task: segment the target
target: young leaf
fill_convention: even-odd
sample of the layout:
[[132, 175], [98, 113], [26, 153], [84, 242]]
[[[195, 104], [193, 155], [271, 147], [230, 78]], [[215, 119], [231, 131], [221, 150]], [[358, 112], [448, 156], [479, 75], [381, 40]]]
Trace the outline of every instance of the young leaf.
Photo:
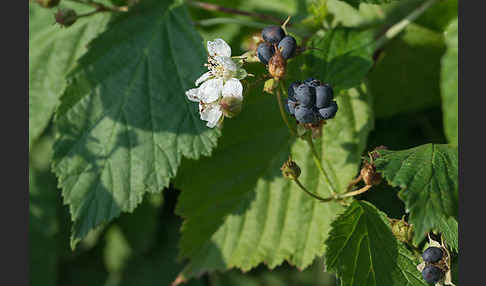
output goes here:
[[[282, 177], [280, 168], [291, 152], [292, 158], [303, 169], [299, 180], [310, 190], [323, 196], [330, 196], [329, 187], [314, 164], [309, 148], [303, 140], [291, 139], [288, 130], [279, 114], [278, 105], [274, 96], [263, 96], [261, 83], [253, 93], [246, 96], [243, 111], [239, 116], [225, 123], [225, 134], [211, 158], [184, 164], [175, 184], [182, 190], [176, 212], [185, 218], [180, 245], [182, 257], [190, 258], [190, 262], [180, 277], [192, 277], [207, 271], [236, 267], [246, 271], [263, 262], [272, 269], [285, 260], [301, 269], [310, 265], [316, 256], [322, 255], [330, 223], [343, 206], [333, 202], [323, 204], [303, 193], [295, 183]], [[348, 183], [357, 173], [368, 133], [372, 125], [368, 97], [355, 89], [336, 98], [340, 109], [335, 117], [324, 126], [322, 139], [315, 142], [316, 147], [322, 155], [323, 167], [330, 176], [332, 184], [336, 190], [342, 192]]]
[[446, 52], [442, 59], [441, 78], [441, 89], [444, 125], [444, 130], [450, 144], [458, 145], [458, 22], [457, 18], [451, 22], [445, 32], [445, 36], [447, 48]]
[[90, 43], [89, 52], [80, 59], [79, 66], [69, 76], [70, 84], [62, 97], [55, 121], [60, 135], [56, 142], [53, 168], [59, 179], [59, 184], [63, 190], [64, 202], [69, 205], [73, 222], [72, 237], [72, 247], [93, 228], [118, 216], [122, 211], [131, 212], [140, 202], [145, 192], [160, 192], [176, 173], [182, 156], [196, 159], [203, 155], [209, 155], [217, 143], [218, 131], [207, 128], [199, 117], [197, 106], [186, 98], [184, 91], [194, 86], [194, 80], [203, 73], [206, 54], [200, 36], [194, 31], [185, 7], [179, 2], [147, 0], [134, 7], [111, 22], [107, 31]]
[[381, 156], [375, 161], [376, 169], [382, 173], [390, 185], [400, 187], [399, 197], [405, 202], [407, 210], [410, 212], [410, 222], [414, 224], [415, 230], [414, 240], [417, 244], [425, 237], [425, 233], [439, 226], [442, 217], [457, 216], [458, 196], [458, 162], [457, 147], [441, 144], [427, 144], [405, 150], [397, 151], [389, 151], [385, 150], [379, 151]]
[[331, 229], [326, 244], [327, 250], [325, 255], [327, 270], [337, 273], [342, 286], [349, 286], [358, 285], [362, 286], [403, 285], [427, 285], [416, 268], [417, 262], [413, 255], [393, 236], [385, 215], [368, 202], [362, 201], [354, 201], [331, 225]]
[[87, 19], [79, 19], [76, 24], [66, 29], [54, 24], [54, 14], [53, 10], [42, 8], [37, 3], [29, 5], [29, 150], [33, 143], [46, 127], [53, 114], [55, 109], [59, 103], [59, 98], [66, 86], [65, 76], [75, 65], [77, 59], [87, 51], [85, 45], [104, 29], [110, 17], [110, 13], [100, 13]]
[[441, 233], [444, 239], [446, 244], [449, 248], [449, 249], [453, 251], [458, 252], [459, 249], [458, 244], [458, 224], [457, 220], [453, 217], [447, 217], [449, 218], [442, 217], [439, 221], [437, 226], [437, 230]]

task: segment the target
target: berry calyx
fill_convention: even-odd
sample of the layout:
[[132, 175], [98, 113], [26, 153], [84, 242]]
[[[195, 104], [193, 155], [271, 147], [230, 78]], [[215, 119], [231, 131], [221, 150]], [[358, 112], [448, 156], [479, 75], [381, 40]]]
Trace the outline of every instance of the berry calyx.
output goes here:
[[425, 262], [431, 263], [435, 263], [442, 259], [444, 253], [442, 249], [438, 247], [429, 247], [422, 253], [422, 257]]
[[425, 281], [429, 283], [435, 283], [437, 282], [443, 277], [444, 273], [440, 268], [433, 265], [427, 265], [422, 271], [422, 276]]
[[282, 78], [285, 74], [286, 70], [286, 60], [282, 57], [281, 52], [277, 49], [274, 54], [270, 59], [268, 65], [268, 70], [270, 74], [274, 79], [278, 80]]
[[75, 11], [76, 10], [65, 8], [61, 8], [56, 12], [55, 17], [56, 23], [60, 24], [62, 26], [66, 27], [70, 26], [75, 23], [77, 19], [77, 15]]

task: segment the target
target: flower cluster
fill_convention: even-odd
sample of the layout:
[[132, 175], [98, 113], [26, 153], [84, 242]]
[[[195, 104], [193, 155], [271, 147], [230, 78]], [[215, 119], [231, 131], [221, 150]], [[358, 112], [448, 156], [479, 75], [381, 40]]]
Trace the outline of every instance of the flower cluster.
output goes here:
[[200, 76], [195, 82], [196, 87], [185, 92], [189, 100], [199, 103], [200, 118], [207, 122], [207, 127], [212, 128], [216, 126], [222, 121], [224, 117], [232, 117], [240, 111], [243, 98], [243, 87], [240, 81], [248, 75], [241, 67], [244, 62], [240, 61], [235, 62], [231, 56], [231, 48], [223, 39], [214, 39], [216, 40], [207, 42], [208, 60], [207, 67], [209, 71]]

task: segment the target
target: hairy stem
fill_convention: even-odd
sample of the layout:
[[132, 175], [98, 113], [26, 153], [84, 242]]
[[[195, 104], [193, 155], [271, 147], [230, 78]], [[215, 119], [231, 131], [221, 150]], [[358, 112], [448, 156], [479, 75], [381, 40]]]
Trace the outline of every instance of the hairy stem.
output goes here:
[[327, 198], [323, 198], [307, 190], [301, 183], [298, 179], [295, 179], [295, 181], [300, 188], [307, 194], [312, 197], [322, 202], [328, 202], [334, 200], [334, 198], [333, 197]]
[[279, 106], [281, 116], [288, 128], [292, 136], [297, 136], [297, 132], [293, 129], [289, 122], [285, 113], [282, 101], [281, 94], [282, 84], [279, 80], [276, 94], [277, 92], [277, 98]]
[[248, 16], [261, 19], [261, 20], [268, 21], [280, 24], [281, 23], [281, 19], [268, 15], [252, 12], [245, 11], [237, 9], [231, 8], [226, 7], [210, 3], [188, 0], [187, 3], [188, 4], [201, 9], [209, 11], [216, 11], [231, 14], [241, 15]]
[[411, 13], [408, 16], [392, 26], [379, 38], [377, 40], [375, 44], [377, 49], [383, 46], [384, 44], [397, 35], [402, 31], [412, 22], [425, 12], [428, 8], [440, 0], [429, 0], [426, 1]]
[[321, 173], [324, 177], [326, 181], [326, 182], [329, 186], [332, 196], [336, 196], [336, 192], [334, 188], [330, 182], [330, 180], [327, 174], [324, 170], [321, 163], [320, 159], [314, 145], [310, 134], [308, 134], [303, 138], [307, 143], [311, 151], [315, 165], [317, 166]]

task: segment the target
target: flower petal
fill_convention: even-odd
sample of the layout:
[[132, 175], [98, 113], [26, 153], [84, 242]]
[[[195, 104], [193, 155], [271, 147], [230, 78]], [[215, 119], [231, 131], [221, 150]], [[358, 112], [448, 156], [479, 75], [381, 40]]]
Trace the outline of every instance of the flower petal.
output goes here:
[[200, 100], [198, 96], [199, 95], [198, 88], [192, 88], [194, 89], [187, 90], [185, 93], [185, 94], [189, 100], [195, 102], [199, 102]]
[[207, 44], [208, 54], [211, 56], [221, 56], [230, 57], [231, 55], [231, 47], [223, 40], [219, 38], [212, 41], [208, 41]]
[[222, 90], [222, 96], [225, 97], [232, 96], [238, 98], [243, 99], [242, 95], [243, 89], [243, 87], [240, 81], [234, 78], [232, 78], [225, 83]]
[[201, 83], [209, 79], [212, 75], [212, 73], [208, 71], [209, 72], [207, 72], [202, 75], [195, 81], [195, 85], [197, 86]]
[[238, 70], [238, 66], [236, 64], [231, 58], [232, 57], [220, 56], [214, 56], [215, 60], [222, 66], [225, 71], [235, 72]]
[[215, 101], [219, 99], [220, 98], [223, 87], [223, 79], [221, 78], [216, 78], [205, 81], [199, 88], [198, 95], [199, 99], [205, 103], [210, 103]]
[[220, 119], [222, 115], [222, 112], [220, 108], [219, 104], [215, 103], [211, 104], [205, 104], [207, 105], [200, 104], [199, 108], [200, 112], [200, 116], [202, 120], [208, 121], [206, 126], [212, 128], [216, 126]]

